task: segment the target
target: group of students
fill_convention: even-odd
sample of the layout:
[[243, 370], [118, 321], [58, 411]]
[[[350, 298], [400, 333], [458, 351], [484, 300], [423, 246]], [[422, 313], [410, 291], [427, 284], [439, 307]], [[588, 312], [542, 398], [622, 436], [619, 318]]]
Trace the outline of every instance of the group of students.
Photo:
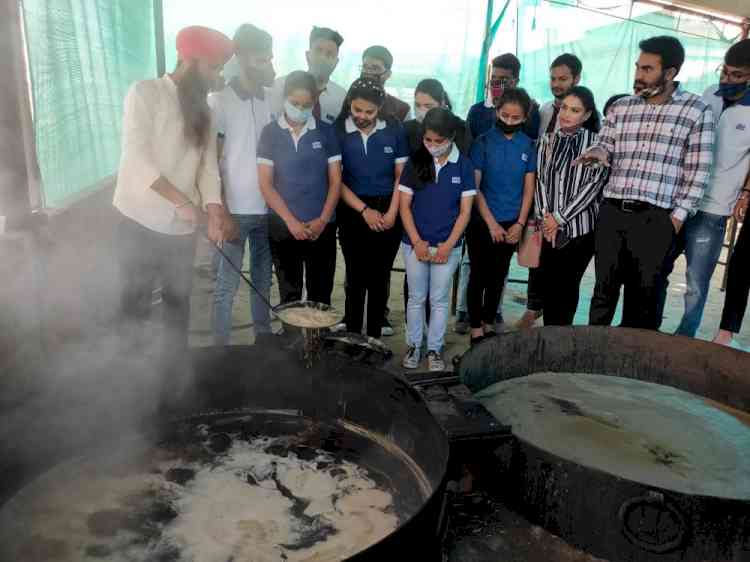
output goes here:
[[[273, 263], [277, 275], [282, 303], [302, 299], [331, 304], [338, 238], [346, 263], [345, 329], [379, 339], [385, 325], [391, 270], [400, 248], [406, 269], [408, 351], [402, 365], [412, 370], [421, 364], [424, 338], [429, 370], [444, 370], [442, 353], [449, 315], [449, 294], [454, 273], [461, 264], [459, 313], [467, 315], [472, 345], [495, 333], [502, 291], [514, 251], [532, 219], [544, 234], [539, 268], [530, 270], [528, 316], [532, 321], [543, 313], [545, 325], [571, 325], [578, 305], [580, 280], [595, 254], [597, 279], [590, 315], [591, 324], [610, 324], [623, 284], [625, 288], [623, 326], [656, 329], [664, 264], [675, 254], [682, 225], [693, 214], [708, 187], [714, 149], [722, 150], [722, 135], [714, 142], [715, 117], [709, 104], [679, 88], [675, 78], [685, 58], [678, 40], [660, 36], [641, 42], [633, 94], [605, 106], [603, 128], [592, 92], [580, 84], [582, 62], [568, 53], [557, 58], [549, 69], [553, 101], [541, 107], [518, 85], [521, 67], [517, 58], [509, 53], [493, 59], [486, 100], [472, 107], [465, 122], [453, 114], [448, 94], [438, 80], [425, 79], [415, 87], [414, 118], [408, 105], [384, 91], [394, 60], [386, 48], [377, 45], [364, 51], [360, 77], [346, 90], [330, 81], [343, 39], [334, 29], [313, 27], [307, 53], [308, 69], [275, 79], [272, 36], [251, 24], [243, 24], [230, 41], [205, 28], [188, 28], [178, 36], [179, 69], [161, 80], [176, 82], [178, 94], [170, 101], [187, 127], [200, 97], [232, 53], [237, 74], [207, 99], [216, 129], [207, 134], [200, 167], [173, 192], [163, 186], [177, 161], [154, 157], [166, 165], [143, 204], [171, 205], [175, 223], [198, 222], [200, 203], [209, 211], [209, 236], [238, 267], [249, 242], [251, 278], [261, 295], [250, 295], [256, 341], [271, 336], [270, 317], [264, 301], [269, 296]], [[750, 106], [750, 46], [746, 40], [730, 49], [722, 77], [723, 113]], [[234, 266], [219, 259], [214, 311], [215, 342], [220, 345], [230, 342], [232, 302], [240, 281]], [[746, 203], [750, 140], [735, 134], [733, 170], [734, 207]], [[146, 126], [136, 95], [144, 86], [135, 85], [126, 101], [122, 167], [144, 157], [127, 139], [133, 119]], [[123, 200], [132, 189], [126, 173], [114, 200], [125, 216], [138, 221]], [[748, 277], [745, 257], [737, 285], [746, 302]], [[201, 88], [189, 96], [184, 82], [202, 74]], [[725, 88], [725, 73], [732, 72], [744, 88]], [[744, 228], [732, 263], [744, 242]], [[221, 181], [219, 201], [214, 183]]]

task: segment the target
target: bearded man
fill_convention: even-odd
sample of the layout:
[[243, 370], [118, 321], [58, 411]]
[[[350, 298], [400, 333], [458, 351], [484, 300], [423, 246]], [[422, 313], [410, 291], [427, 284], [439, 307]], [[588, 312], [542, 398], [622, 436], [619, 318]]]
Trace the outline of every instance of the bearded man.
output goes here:
[[580, 163], [611, 166], [610, 180], [605, 188], [596, 234], [596, 283], [590, 310], [590, 325], [610, 325], [619, 299], [621, 287], [625, 286], [622, 326], [656, 330], [658, 325], [658, 286], [664, 260], [685, 220], [695, 213], [708, 182], [712, 164], [715, 126], [711, 109], [701, 97], [684, 91], [675, 80], [685, 59], [685, 49], [675, 37], [659, 36], [642, 41], [639, 45], [641, 53], [636, 63], [634, 95], [619, 100], [610, 108], [597, 143], [580, 158]]
[[217, 162], [217, 135], [213, 129], [207, 94], [234, 50], [233, 42], [220, 32], [195, 25], [181, 30], [176, 39], [178, 63], [174, 72], [159, 79], [137, 82], [129, 88], [124, 104], [121, 158], [113, 204], [122, 215], [117, 235], [122, 285], [120, 320], [126, 345], [140, 346], [150, 344], [143, 327], [150, 315], [154, 289], [160, 283], [163, 317], [162, 344], [156, 348], [164, 360], [184, 356], [186, 351], [197, 226], [207, 214], [208, 236], [213, 242], [220, 243], [233, 236], [233, 223], [223, 208]]

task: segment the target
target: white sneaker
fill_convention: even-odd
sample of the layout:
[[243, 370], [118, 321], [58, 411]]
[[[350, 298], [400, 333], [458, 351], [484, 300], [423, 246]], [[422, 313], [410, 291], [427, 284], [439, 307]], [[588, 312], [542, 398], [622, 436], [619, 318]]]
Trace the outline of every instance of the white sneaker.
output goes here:
[[418, 369], [421, 359], [420, 350], [415, 346], [410, 346], [405, 357], [402, 362], [402, 366], [407, 369]]
[[333, 333], [337, 333], [347, 331], [347, 327], [345, 323], [342, 322], [337, 324], [330, 328], [330, 332]]
[[428, 351], [427, 357], [428, 361], [428, 370], [431, 372], [441, 372], [445, 371], [445, 363], [440, 353], [436, 351]]

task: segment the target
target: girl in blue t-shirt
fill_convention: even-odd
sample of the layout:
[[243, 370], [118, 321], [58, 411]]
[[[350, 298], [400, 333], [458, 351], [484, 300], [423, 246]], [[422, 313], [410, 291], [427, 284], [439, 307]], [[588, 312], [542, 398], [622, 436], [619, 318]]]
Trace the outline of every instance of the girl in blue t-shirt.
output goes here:
[[282, 304], [301, 299], [305, 287], [308, 300], [330, 304], [335, 272], [336, 252], [336, 235], [333, 220], [340, 193], [341, 179], [341, 153], [336, 135], [330, 126], [316, 119], [312, 113], [318, 94], [315, 78], [307, 72], [294, 71], [286, 78], [284, 93], [286, 99], [282, 115], [263, 129], [257, 149], [258, 173], [261, 193], [271, 210], [269, 217], [269, 240], [278, 278]]
[[349, 332], [360, 333], [364, 324], [365, 300], [367, 301], [367, 336], [380, 338], [385, 317], [390, 272], [399, 247], [402, 231], [398, 215], [399, 194], [396, 184], [409, 154], [405, 133], [401, 124], [393, 120], [381, 118], [380, 112], [385, 100], [385, 92], [380, 84], [370, 79], [362, 78], [355, 81], [350, 88], [339, 116], [334, 125], [342, 150], [343, 177], [342, 182], [342, 200], [338, 213], [339, 237], [346, 264], [346, 289], [345, 322]]
[[494, 333], [493, 326], [502, 288], [509, 269], [511, 258], [525, 226], [533, 202], [536, 179], [536, 152], [534, 141], [521, 131], [531, 108], [531, 101], [524, 89], [506, 89], [499, 100], [496, 111], [496, 126], [474, 141], [470, 154], [476, 170], [476, 181], [478, 188], [476, 211], [467, 229], [467, 247], [471, 265], [467, 295], [472, 344]]
[[422, 145], [411, 157], [401, 177], [399, 189], [401, 193], [400, 212], [405, 232], [402, 246], [408, 281], [407, 327], [409, 348], [402, 364], [406, 369], [417, 369], [420, 363], [425, 319], [425, 300], [430, 293], [430, 317], [427, 336], [427, 349], [428, 367], [430, 371], [443, 371], [445, 367], [442, 351], [449, 313], [448, 308], [451, 282], [460, 258], [463, 233], [470, 219], [473, 200], [476, 193], [474, 171], [471, 161], [461, 154], [454, 142], [461, 123], [447, 108], [434, 108], [427, 113], [423, 122], [424, 133]]

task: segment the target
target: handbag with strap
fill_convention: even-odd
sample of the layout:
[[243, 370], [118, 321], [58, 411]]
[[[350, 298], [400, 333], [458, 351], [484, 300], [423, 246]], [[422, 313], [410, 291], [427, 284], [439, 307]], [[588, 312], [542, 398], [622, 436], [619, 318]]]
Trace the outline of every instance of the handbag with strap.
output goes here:
[[539, 266], [543, 237], [542, 231], [535, 220], [532, 219], [528, 221], [523, 233], [521, 241], [518, 247], [517, 262], [520, 266], [528, 268], [536, 268]]

